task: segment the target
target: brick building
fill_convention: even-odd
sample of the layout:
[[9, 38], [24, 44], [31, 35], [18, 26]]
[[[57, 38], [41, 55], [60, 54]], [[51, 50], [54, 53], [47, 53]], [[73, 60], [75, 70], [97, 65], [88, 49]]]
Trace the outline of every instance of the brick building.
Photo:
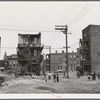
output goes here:
[[3, 71], [1, 72], [5, 71], [5, 60], [0, 60], [0, 71]]
[[41, 43], [41, 33], [37, 34], [18, 34], [18, 44], [17, 53], [18, 59], [18, 63], [21, 69], [22, 70], [20, 70], [22, 74], [30, 72], [28, 73], [34, 73], [38, 75], [40, 75], [41, 69], [41, 63], [43, 59], [43, 56], [41, 54], [43, 47], [43, 45]]
[[[65, 54], [63, 50], [62, 53], [58, 53], [56, 50], [56, 53], [47, 54], [46, 57], [47, 57], [46, 62], [46, 67], [47, 71], [49, 71], [53, 72], [58, 70], [62, 70], [65, 71], [66, 69], [66, 52]], [[76, 68], [77, 64], [77, 60], [76, 56], [77, 58], [77, 53], [75, 52], [71, 52], [69, 53], [68, 54], [68, 58], [69, 62], [68, 63], [69, 69], [70, 71], [74, 71]]]
[[96, 72], [96, 73], [100, 72], [100, 25], [90, 25], [88, 26], [84, 29], [82, 30], [82, 34], [81, 49], [81, 53], [83, 61], [82, 60], [83, 69], [83, 73], [87, 73]]
[[8, 56], [6, 52], [5, 53], [4, 57], [5, 65], [5, 70], [8, 70], [12, 72], [18, 71], [19, 69], [18, 63], [17, 54], [13, 54]]

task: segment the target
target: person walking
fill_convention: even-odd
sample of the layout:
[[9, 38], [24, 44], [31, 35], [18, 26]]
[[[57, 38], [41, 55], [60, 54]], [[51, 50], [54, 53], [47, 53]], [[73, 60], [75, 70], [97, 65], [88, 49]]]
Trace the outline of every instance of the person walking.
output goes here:
[[96, 75], [94, 71], [91, 75], [92, 76], [92, 80], [96, 80]]
[[59, 82], [59, 76], [57, 72], [57, 82]]
[[80, 72], [78, 70], [77, 74], [77, 78], [80, 78]]
[[44, 74], [44, 78], [43, 81], [44, 79], [46, 83], [47, 81], [47, 77], [46, 73], [42, 73]]
[[44, 78], [45, 82], [47, 82], [47, 77], [46, 72]]
[[54, 72], [53, 77], [55, 83], [56, 81], [56, 74]]
[[63, 78], [66, 78], [65, 73], [64, 71], [64, 75]]
[[48, 80], [51, 80], [51, 75], [49, 73], [48, 78]]

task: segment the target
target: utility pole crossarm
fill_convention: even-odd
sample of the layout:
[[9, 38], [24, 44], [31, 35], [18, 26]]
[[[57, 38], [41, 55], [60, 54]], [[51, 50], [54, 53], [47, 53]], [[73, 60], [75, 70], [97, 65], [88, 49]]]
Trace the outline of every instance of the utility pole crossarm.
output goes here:
[[55, 28], [55, 30], [64, 30], [65, 32], [65, 28]]

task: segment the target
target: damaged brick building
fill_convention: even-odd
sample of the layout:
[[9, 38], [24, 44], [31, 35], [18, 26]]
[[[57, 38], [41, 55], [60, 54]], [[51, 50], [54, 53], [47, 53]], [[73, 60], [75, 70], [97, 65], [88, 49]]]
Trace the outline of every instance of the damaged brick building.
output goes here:
[[40, 75], [41, 69], [41, 63], [43, 59], [43, 56], [41, 54], [43, 47], [43, 45], [41, 43], [41, 33], [37, 34], [18, 34], [18, 44], [17, 51], [18, 61], [20, 69], [20, 70], [22, 74], [26, 73], [30, 72], [28, 73], [33, 73], [37, 75]]

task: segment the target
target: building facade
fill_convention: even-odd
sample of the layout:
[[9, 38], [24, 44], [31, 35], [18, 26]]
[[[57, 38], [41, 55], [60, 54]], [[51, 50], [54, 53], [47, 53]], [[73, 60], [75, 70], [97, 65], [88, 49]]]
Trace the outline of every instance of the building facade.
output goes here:
[[88, 26], [84, 29], [82, 31], [82, 41], [81, 46], [82, 44], [81, 48], [82, 54], [81, 52], [82, 56], [83, 62], [82, 60], [83, 68], [83, 72], [86, 73], [96, 72], [96, 73], [100, 72], [100, 25], [90, 25]]
[[9, 71], [14, 72], [18, 71], [19, 69], [18, 63], [17, 54], [13, 54], [8, 56], [6, 52], [5, 53], [4, 57], [5, 65], [5, 71]]
[[[66, 71], [66, 52], [65, 54], [63, 50], [62, 53], [58, 53], [56, 50], [56, 53], [47, 54], [46, 65], [46, 67], [47, 71], [54, 72], [58, 70]], [[77, 60], [76, 56], [77, 58], [77, 53], [75, 52], [72, 52], [68, 53], [68, 61], [69, 71], [74, 71], [75, 70], [77, 65], [77, 61], [75, 60]]]
[[41, 61], [43, 60], [43, 56], [41, 54], [43, 47], [43, 45], [41, 43], [41, 33], [37, 34], [18, 34], [18, 46], [17, 50], [18, 62], [21, 69], [21, 73], [23, 74], [29, 72], [36, 73], [34, 74], [40, 75], [41, 65]]
[[4, 72], [5, 70], [5, 60], [0, 60], [0, 71]]

